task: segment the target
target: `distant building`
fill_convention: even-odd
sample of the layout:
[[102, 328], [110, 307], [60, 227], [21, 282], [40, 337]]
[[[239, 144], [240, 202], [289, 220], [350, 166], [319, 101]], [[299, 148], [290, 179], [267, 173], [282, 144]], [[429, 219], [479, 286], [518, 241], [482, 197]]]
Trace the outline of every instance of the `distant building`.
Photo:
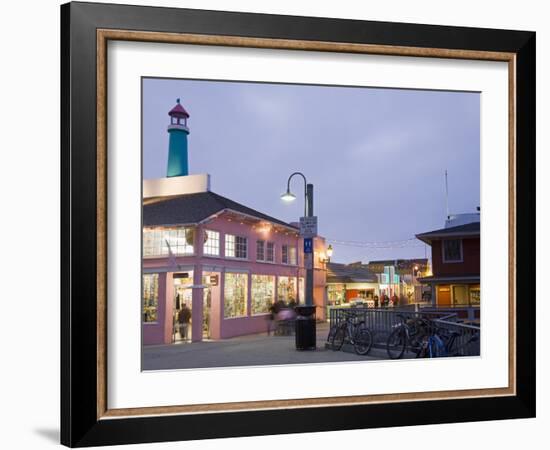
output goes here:
[[430, 270], [427, 258], [414, 258], [412, 259], [378, 260], [369, 261], [367, 265], [368, 269], [377, 274], [379, 281], [381, 295], [385, 294], [391, 297], [395, 295], [401, 298], [401, 303], [416, 303], [424, 301], [422, 285], [419, 281], [420, 277], [426, 275]]
[[379, 287], [377, 275], [369, 270], [366, 266], [359, 264], [342, 264], [330, 262], [327, 265], [326, 281], [327, 291], [327, 304], [330, 306], [342, 305], [354, 300], [374, 300], [374, 296], [379, 296]]
[[420, 282], [428, 284], [432, 291], [432, 302], [438, 306], [476, 306], [480, 304], [480, 224], [478, 220], [473, 222], [445, 228], [416, 235], [418, 239], [431, 246], [432, 258], [432, 275], [419, 278]]
[[[143, 181], [142, 332], [144, 345], [174, 343], [184, 340], [177, 325], [180, 313], [186, 307], [190, 309], [191, 317], [187, 336], [190, 340], [219, 339], [266, 331], [270, 306], [278, 299], [288, 303], [304, 303], [305, 274], [303, 248], [303, 241], [296, 226], [265, 214], [210, 191], [210, 179], [208, 175], [188, 175], [187, 119], [189, 115], [179, 103], [169, 114], [172, 120], [168, 128], [170, 136], [167, 178]], [[325, 304], [325, 264], [319, 260], [314, 262], [314, 301], [322, 318]], [[320, 254], [325, 251], [324, 239], [317, 237], [314, 241], [315, 253]]]

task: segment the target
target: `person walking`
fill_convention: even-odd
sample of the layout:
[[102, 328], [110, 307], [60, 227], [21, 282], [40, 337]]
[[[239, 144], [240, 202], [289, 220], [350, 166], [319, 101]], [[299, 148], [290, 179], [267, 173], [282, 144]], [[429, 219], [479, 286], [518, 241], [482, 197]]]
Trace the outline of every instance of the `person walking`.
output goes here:
[[191, 317], [191, 310], [187, 307], [186, 303], [183, 303], [178, 316], [179, 330], [181, 338], [185, 341], [188, 341], [188, 333], [189, 325]]

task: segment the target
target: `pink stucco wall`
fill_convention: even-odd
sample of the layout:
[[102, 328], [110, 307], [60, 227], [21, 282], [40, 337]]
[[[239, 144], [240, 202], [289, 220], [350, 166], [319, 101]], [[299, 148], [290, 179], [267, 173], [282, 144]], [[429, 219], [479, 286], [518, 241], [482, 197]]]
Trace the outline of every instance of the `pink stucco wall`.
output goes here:
[[[251, 315], [251, 274], [299, 277], [305, 278], [306, 273], [303, 263], [303, 240], [292, 231], [278, 232], [255, 228], [250, 224], [242, 223], [226, 215], [220, 215], [207, 223], [197, 226], [195, 234], [195, 255], [177, 257], [177, 263], [183, 271], [193, 270], [194, 285], [202, 285], [203, 274], [219, 274], [219, 285], [212, 287], [212, 300], [210, 316], [211, 339], [220, 339], [247, 334], [264, 332], [267, 328], [266, 315]], [[159, 279], [159, 323], [155, 326], [143, 324], [143, 341], [145, 345], [171, 342], [173, 306], [173, 287], [172, 272], [179, 271], [170, 265], [169, 258], [143, 258], [143, 270], [153, 271], [157, 269], [161, 275]], [[248, 272], [248, 299], [247, 316], [240, 318], [223, 318], [224, 273], [233, 271]], [[316, 254], [314, 261], [314, 303], [318, 305], [317, 314], [321, 319], [324, 315], [326, 300], [326, 271], [325, 264], [319, 261], [319, 254], [325, 250], [325, 244], [323, 238], [316, 238], [314, 247]], [[225, 234], [230, 234], [247, 237], [248, 241], [248, 258], [244, 260], [224, 257], [225, 241]], [[202, 340], [203, 288], [194, 288], [193, 292], [192, 311], [192, 341]], [[218, 231], [220, 235], [220, 256], [211, 256], [203, 255], [204, 230]], [[275, 242], [275, 263], [256, 262], [256, 240]], [[296, 266], [282, 264], [282, 245], [292, 245], [297, 248], [298, 262]], [[299, 302], [303, 303], [305, 299], [299, 298]]]

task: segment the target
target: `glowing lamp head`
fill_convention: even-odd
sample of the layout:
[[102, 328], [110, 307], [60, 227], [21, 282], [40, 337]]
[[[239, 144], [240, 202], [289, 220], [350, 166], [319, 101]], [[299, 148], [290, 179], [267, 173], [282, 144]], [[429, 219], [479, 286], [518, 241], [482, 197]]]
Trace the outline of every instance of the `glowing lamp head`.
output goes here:
[[329, 259], [332, 257], [333, 253], [333, 249], [332, 244], [331, 246], [330, 244], [326, 250], [326, 254]]
[[281, 199], [286, 202], [291, 202], [295, 200], [296, 198], [296, 196], [289, 191], [291, 190], [287, 190], [287, 192], [281, 195]]

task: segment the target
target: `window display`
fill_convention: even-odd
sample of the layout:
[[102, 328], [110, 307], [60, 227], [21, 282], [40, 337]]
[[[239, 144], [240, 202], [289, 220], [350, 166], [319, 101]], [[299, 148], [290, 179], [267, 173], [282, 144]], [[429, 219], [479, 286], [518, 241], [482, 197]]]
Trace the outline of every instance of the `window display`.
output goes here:
[[225, 274], [224, 299], [224, 318], [247, 316], [247, 294], [248, 274], [240, 273], [228, 273]]
[[478, 285], [479, 286], [474, 286], [470, 287], [470, 304], [473, 305], [480, 305], [480, 286]]
[[157, 322], [158, 298], [158, 274], [144, 274], [143, 277], [143, 321], [147, 323]]
[[341, 284], [331, 284], [327, 286], [327, 296], [329, 305], [339, 305], [345, 303], [345, 291], [346, 293], [345, 285]]
[[252, 291], [251, 306], [252, 314], [259, 314], [268, 313], [271, 306], [274, 302], [275, 298], [274, 296], [275, 290], [275, 276], [263, 275], [252, 275], [251, 283], [251, 293]]
[[287, 304], [291, 302], [296, 302], [297, 287], [296, 284], [297, 282], [296, 277], [292, 277], [280, 276], [278, 279], [278, 284], [277, 288], [278, 296], [278, 301], [282, 301]]

